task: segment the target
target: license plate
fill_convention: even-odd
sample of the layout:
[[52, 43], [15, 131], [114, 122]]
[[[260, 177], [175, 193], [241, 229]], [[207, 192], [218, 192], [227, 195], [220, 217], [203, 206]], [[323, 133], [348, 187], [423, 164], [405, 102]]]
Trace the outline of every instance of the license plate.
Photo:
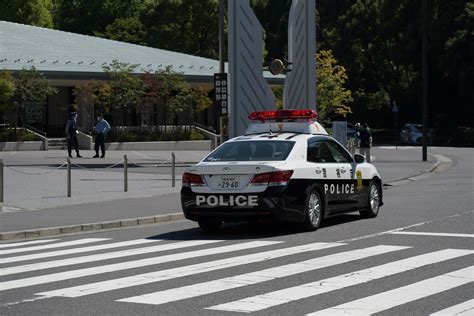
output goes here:
[[239, 187], [240, 182], [240, 178], [238, 177], [220, 177], [220, 179], [217, 185], [221, 189], [238, 189]]

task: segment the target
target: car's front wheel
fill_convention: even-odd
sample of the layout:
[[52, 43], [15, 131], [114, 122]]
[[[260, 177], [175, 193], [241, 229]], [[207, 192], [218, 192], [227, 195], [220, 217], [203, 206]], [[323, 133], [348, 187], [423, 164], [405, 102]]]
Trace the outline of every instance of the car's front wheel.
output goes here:
[[305, 220], [303, 224], [305, 231], [315, 231], [320, 225], [322, 220], [323, 212], [323, 208], [322, 201], [319, 194], [316, 189], [312, 189], [306, 198], [305, 213]]
[[368, 204], [366, 209], [362, 211], [360, 211], [360, 215], [366, 218], [375, 218], [378, 214], [380, 207], [380, 195], [381, 197], [380, 186], [375, 181], [371, 181], [370, 186], [369, 184]]
[[217, 232], [219, 231], [221, 226], [222, 226], [222, 221], [216, 220], [199, 220], [198, 223], [200, 227], [203, 231], [211, 233], [213, 232]]

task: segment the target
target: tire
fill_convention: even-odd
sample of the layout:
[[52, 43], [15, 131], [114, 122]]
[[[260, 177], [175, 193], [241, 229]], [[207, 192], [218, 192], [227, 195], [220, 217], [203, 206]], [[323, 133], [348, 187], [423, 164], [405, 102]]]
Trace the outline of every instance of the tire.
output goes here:
[[198, 223], [200, 227], [204, 232], [213, 233], [217, 232], [219, 231], [221, 226], [222, 226], [222, 221], [216, 220], [199, 220]]
[[368, 199], [367, 208], [364, 210], [360, 211], [360, 215], [365, 218], [373, 218], [377, 217], [380, 207], [380, 199], [381, 195], [380, 188], [376, 181], [372, 180], [370, 183], [369, 188]]
[[304, 231], [314, 231], [318, 229], [321, 223], [323, 214], [323, 204], [320, 195], [316, 189], [312, 189], [306, 198], [305, 209], [305, 219], [303, 225]]

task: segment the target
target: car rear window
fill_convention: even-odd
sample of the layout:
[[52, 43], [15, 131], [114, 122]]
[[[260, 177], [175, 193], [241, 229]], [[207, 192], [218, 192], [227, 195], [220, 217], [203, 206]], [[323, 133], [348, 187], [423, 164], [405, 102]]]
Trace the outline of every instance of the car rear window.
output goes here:
[[204, 161], [208, 162], [223, 161], [278, 161], [286, 159], [294, 146], [294, 141], [258, 141], [241, 141], [225, 143], [209, 155]]

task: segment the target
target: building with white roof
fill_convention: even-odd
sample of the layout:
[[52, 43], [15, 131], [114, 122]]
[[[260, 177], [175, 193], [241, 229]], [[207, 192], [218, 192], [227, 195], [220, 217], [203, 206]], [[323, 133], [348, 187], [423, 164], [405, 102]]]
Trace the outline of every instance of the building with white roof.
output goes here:
[[[33, 66], [44, 75], [50, 84], [58, 89], [58, 93], [48, 98], [42, 113], [30, 116], [29, 124], [44, 130], [53, 135], [60, 133], [64, 130], [64, 125], [74, 99], [73, 92], [74, 86], [87, 80], [107, 80], [107, 76], [102, 67], [110, 63], [114, 60], [125, 63], [138, 65], [137, 72], [142, 73], [163, 70], [167, 67], [182, 74], [189, 84], [213, 86], [213, 74], [219, 72], [219, 62], [216, 60], [154, 48], [50, 29], [8, 22], [0, 21], [0, 69], [6, 69], [14, 72], [23, 69], [29, 69]], [[216, 112], [211, 110], [200, 116], [203, 124], [216, 128]], [[273, 76], [268, 72], [264, 72], [264, 76], [270, 84], [283, 85], [284, 76]]]

